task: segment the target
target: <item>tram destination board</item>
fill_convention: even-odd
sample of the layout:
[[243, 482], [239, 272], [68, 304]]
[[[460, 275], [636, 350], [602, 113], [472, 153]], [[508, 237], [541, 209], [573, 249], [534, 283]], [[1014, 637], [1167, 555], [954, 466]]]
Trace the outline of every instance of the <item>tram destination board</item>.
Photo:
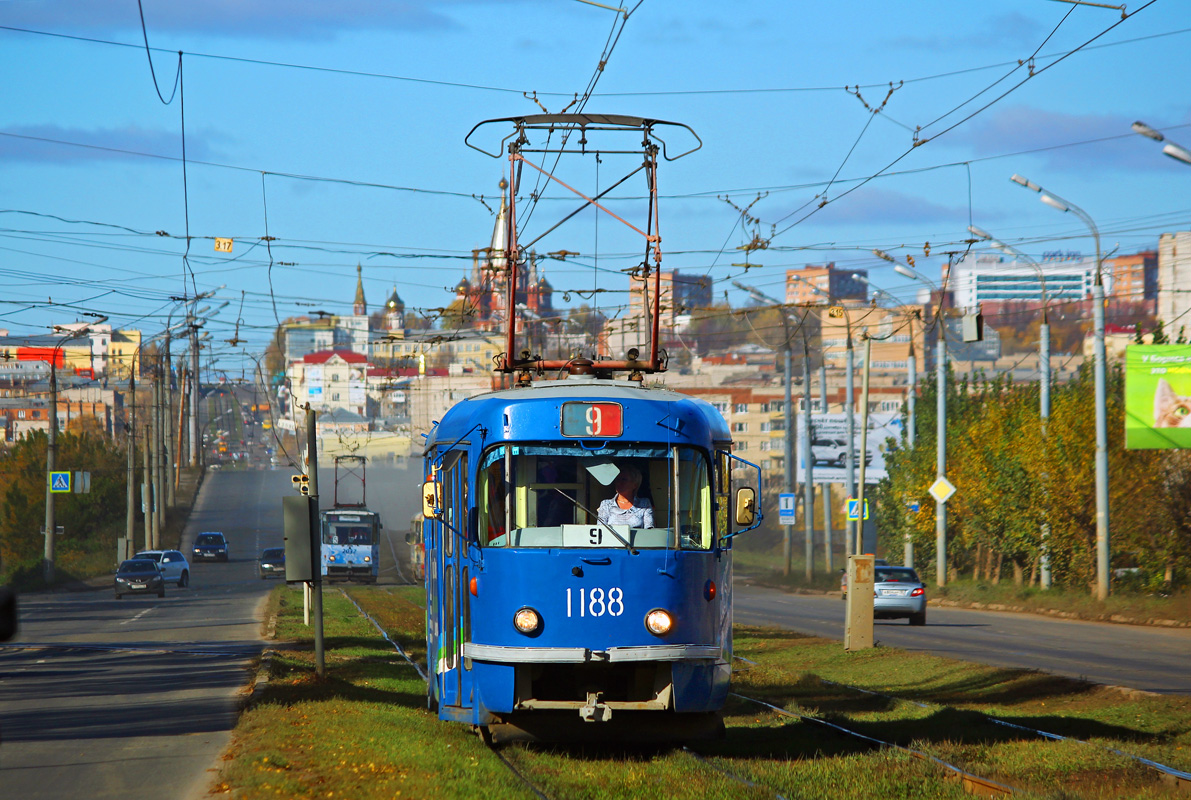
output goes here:
[[562, 405], [561, 420], [561, 432], [564, 437], [620, 437], [623, 432], [623, 411], [620, 404], [608, 402], [567, 402]]

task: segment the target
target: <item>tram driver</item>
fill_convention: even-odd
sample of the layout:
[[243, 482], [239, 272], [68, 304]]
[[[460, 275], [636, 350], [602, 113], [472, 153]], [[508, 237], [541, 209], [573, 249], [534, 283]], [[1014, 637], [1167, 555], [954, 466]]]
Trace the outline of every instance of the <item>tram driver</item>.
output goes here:
[[622, 464], [619, 473], [611, 484], [616, 493], [613, 497], [602, 501], [598, 508], [597, 515], [600, 522], [611, 525], [627, 525], [632, 528], [654, 528], [653, 509], [650, 500], [637, 494], [642, 484], [642, 473], [638, 468], [630, 464]]

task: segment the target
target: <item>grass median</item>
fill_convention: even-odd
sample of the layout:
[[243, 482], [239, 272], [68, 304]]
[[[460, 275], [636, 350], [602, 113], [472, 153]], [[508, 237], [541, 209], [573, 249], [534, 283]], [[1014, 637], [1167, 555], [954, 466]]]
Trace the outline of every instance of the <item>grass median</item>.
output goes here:
[[[988, 667], [880, 647], [860, 653], [844, 653], [839, 643], [771, 629], [737, 627], [736, 648], [735, 692], [924, 752], [978, 774], [1043, 797], [1140, 798], [1172, 796], [1157, 773], [1107, 749], [1116, 747], [1191, 772], [1191, 702], [1186, 698], [1131, 694], [1037, 673]], [[271, 597], [278, 642], [267, 689], [242, 718], [217, 789], [242, 797], [530, 797], [534, 794], [486, 749], [466, 726], [441, 722], [426, 709], [425, 685], [414, 670], [336, 588], [324, 593], [327, 679], [315, 680], [311, 633], [302, 623], [301, 592], [281, 587]], [[726, 738], [692, 749], [511, 745], [502, 753], [548, 795], [555, 798], [716, 797], [728, 798], [849, 796], [857, 799], [965, 797], [963, 787], [937, 765], [733, 698], [725, 708]], [[416, 662], [426, 660], [421, 589], [368, 587], [347, 590]], [[989, 722], [984, 714], [1090, 742], [1056, 742]], [[725, 772], [760, 783], [751, 788]]]

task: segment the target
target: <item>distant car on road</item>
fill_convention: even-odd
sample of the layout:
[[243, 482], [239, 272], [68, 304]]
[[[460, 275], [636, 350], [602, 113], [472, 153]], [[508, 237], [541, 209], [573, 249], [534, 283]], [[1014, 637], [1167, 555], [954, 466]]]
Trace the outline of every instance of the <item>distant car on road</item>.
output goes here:
[[133, 594], [156, 593], [159, 598], [163, 598], [165, 594], [165, 579], [157, 562], [147, 558], [134, 558], [122, 562], [118, 569], [114, 579], [114, 591], [116, 599], [121, 599], [124, 594]]
[[258, 562], [259, 577], [263, 580], [272, 575], [285, 577], [285, 552], [284, 548], [267, 548], [261, 552]]
[[152, 560], [158, 563], [166, 582], [175, 582], [178, 587], [185, 587], [189, 585], [190, 565], [182, 552], [175, 550], [145, 550], [135, 554], [134, 558]]
[[925, 586], [912, 568], [906, 567], [877, 567], [874, 573], [874, 618], [908, 618], [909, 625], [926, 625], [926, 601]]
[[204, 532], [197, 535], [193, 548], [193, 554], [196, 559], [229, 561], [229, 545], [223, 533], [219, 532]]

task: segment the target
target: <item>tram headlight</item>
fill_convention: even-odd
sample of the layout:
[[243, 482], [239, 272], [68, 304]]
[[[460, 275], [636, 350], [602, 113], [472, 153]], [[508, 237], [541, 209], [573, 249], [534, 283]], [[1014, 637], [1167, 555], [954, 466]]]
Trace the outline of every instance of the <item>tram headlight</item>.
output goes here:
[[673, 626], [673, 620], [669, 612], [661, 608], [650, 611], [645, 618], [645, 625], [648, 630], [655, 635], [662, 636], [670, 632]]
[[524, 607], [517, 611], [514, 616], [514, 625], [518, 631], [524, 634], [532, 634], [540, 628], [542, 623], [541, 618], [537, 611], [528, 607]]

